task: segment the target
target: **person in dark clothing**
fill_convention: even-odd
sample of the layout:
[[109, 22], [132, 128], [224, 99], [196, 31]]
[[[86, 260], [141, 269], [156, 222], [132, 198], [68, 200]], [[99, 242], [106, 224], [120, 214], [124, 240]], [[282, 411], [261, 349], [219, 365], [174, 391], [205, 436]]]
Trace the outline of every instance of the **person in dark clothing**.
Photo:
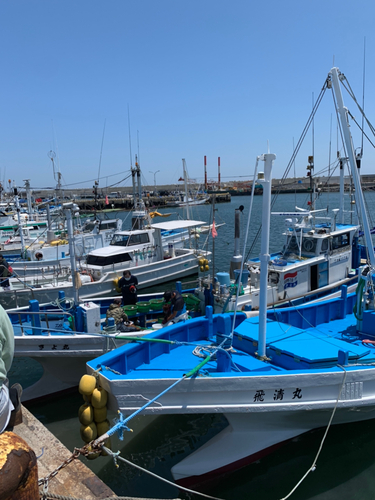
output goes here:
[[138, 279], [134, 276], [132, 276], [130, 270], [123, 271], [123, 277], [119, 280], [118, 285], [121, 289], [123, 300], [123, 305], [131, 305], [136, 304], [138, 300], [137, 293]]
[[170, 306], [167, 308], [163, 307], [165, 315], [162, 324], [165, 325], [176, 323], [183, 320], [187, 319], [187, 313], [185, 304], [184, 300], [182, 296], [179, 292], [175, 291], [168, 291], [164, 293], [164, 299], [166, 303], [170, 303]]
[[134, 325], [133, 323], [129, 322], [127, 314], [124, 311], [121, 305], [121, 298], [115, 298], [113, 303], [109, 307], [106, 313], [106, 324], [108, 324], [108, 319], [113, 318], [115, 322], [116, 329], [121, 332], [128, 332], [139, 331], [140, 329], [139, 327]]
[[5, 289], [9, 289], [10, 285], [9, 280], [7, 279], [11, 274], [10, 270], [9, 269], [9, 265], [5, 258], [4, 258], [2, 254], [0, 254], [0, 286], [1, 286]]

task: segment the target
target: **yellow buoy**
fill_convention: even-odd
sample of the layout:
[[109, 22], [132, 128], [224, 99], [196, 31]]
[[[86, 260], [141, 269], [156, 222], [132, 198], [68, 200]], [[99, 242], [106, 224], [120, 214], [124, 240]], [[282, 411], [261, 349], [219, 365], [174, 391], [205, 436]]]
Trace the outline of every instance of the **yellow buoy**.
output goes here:
[[[91, 460], [95, 459], [99, 457], [101, 453], [99, 452], [95, 453], [91, 453], [87, 455], [87, 459]], [[87, 450], [90, 452], [92, 452], [92, 446], [90, 446], [92, 445], [88, 446]]]
[[92, 394], [91, 399], [91, 403], [94, 408], [102, 408], [106, 406], [107, 402], [107, 393], [103, 388], [99, 387], [95, 388]]
[[200, 271], [203, 272], [204, 272], [204, 266], [200, 266]]
[[205, 263], [203, 258], [200, 258], [198, 262], [200, 266], [203, 266]]
[[80, 423], [83, 425], [88, 425], [92, 423], [94, 419], [94, 415], [93, 408], [90, 404], [84, 403], [79, 409], [78, 415]]
[[80, 382], [79, 383], [79, 392], [84, 395], [88, 395], [87, 396], [91, 395], [96, 386], [96, 379], [94, 376], [85, 374], [81, 378]]
[[106, 420], [99, 422], [101, 423], [97, 423], [97, 428], [98, 436], [101, 436], [107, 432], [110, 428], [110, 424], [108, 419], [104, 419]]
[[91, 403], [91, 395], [86, 395], [84, 394], [82, 395], [85, 402], [87, 403]]
[[97, 438], [97, 428], [94, 422], [92, 422], [92, 423], [86, 426], [85, 425], [81, 425], [80, 430], [81, 437], [84, 442], [88, 443]]
[[94, 408], [93, 410], [94, 418], [95, 422], [100, 423], [106, 420], [107, 416], [107, 408], [105, 407], [101, 408]]
[[209, 269], [209, 265], [205, 265], [205, 271], [208, 271]]

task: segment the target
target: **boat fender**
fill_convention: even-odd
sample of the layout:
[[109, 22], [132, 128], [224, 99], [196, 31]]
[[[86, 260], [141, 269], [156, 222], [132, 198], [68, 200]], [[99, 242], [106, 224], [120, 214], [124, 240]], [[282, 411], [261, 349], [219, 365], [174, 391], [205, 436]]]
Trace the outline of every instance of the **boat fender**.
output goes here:
[[100, 409], [106, 407], [107, 403], [107, 393], [103, 388], [99, 387], [98, 387], [93, 390], [93, 392], [91, 398], [91, 403], [94, 408]]
[[[96, 424], [99, 424], [103, 422], [107, 419], [107, 407], [105, 406], [101, 408], [94, 408], [93, 415], [94, 413], [94, 420]], [[99, 432], [98, 430], [98, 435], [100, 435]]]
[[79, 409], [78, 414], [79, 420], [81, 424], [86, 426], [91, 424], [93, 422], [94, 418], [94, 414], [93, 407], [88, 403], [84, 403]]
[[80, 381], [79, 384], [79, 392], [84, 395], [90, 396], [93, 392], [96, 386], [96, 379], [94, 376], [85, 374], [87, 375], [82, 376]]
[[[95, 377], [91, 375], [83, 375], [79, 383], [79, 391], [83, 396], [85, 403], [79, 408], [78, 415], [81, 424], [80, 431], [81, 437], [84, 442], [88, 443], [107, 432], [110, 427], [107, 417], [107, 408], [108, 394], [104, 389], [97, 385], [97, 381]], [[106, 455], [105, 451], [100, 453], [89, 453], [87, 458], [91, 460], [96, 458], [100, 455]], [[110, 449], [112, 445], [109, 438], [104, 442], [104, 446]]]
[[86, 426], [85, 425], [81, 425], [80, 430], [80, 434], [82, 439], [85, 443], [89, 443], [93, 440], [97, 438], [97, 429], [96, 425], [93, 421], [92, 423]]
[[121, 289], [118, 285], [118, 283], [120, 279], [119, 277], [118, 277], [114, 279], [113, 282], [114, 285], [117, 292], [120, 293], [121, 293]]

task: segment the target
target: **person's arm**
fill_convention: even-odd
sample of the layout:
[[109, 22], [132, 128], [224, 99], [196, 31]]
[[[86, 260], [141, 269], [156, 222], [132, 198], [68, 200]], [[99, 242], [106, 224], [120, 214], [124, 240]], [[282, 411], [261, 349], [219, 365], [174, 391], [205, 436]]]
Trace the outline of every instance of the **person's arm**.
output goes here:
[[7, 314], [4, 309], [0, 305], [0, 386], [4, 380], [12, 364], [14, 353], [14, 336], [13, 327]]

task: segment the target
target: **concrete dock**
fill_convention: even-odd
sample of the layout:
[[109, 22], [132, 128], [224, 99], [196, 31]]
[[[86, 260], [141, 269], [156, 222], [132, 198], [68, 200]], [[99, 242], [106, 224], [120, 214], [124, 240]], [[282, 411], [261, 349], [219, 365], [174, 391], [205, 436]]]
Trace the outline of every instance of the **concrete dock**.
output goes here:
[[[13, 432], [23, 439], [35, 453], [38, 458], [37, 462], [38, 466], [38, 477], [41, 479], [47, 476], [58, 468], [63, 462], [71, 457], [72, 453], [31, 413], [22, 405], [22, 414], [23, 422], [15, 427], [14, 426]], [[82, 500], [92, 500], [110, 498], [118, 498], [130, 500], [153, 500], [130, 497], [117, 497], [113, 491], [104, 483], [83, 463], [78, 459], [76, 459], [58, 472], [48, 483], [48, 492], [57, 495], [76, 498]]]
[[[37, 460], [38, 464], [38, 473], [39, 479], [44, 478], [58, 467], [66, 460], [70, 458], [72, 454], [48, 429], [23, 406], [22, 409], [23, 423], [14, 427], [13, 432], [25, 440], [33, 450], [37, 457], [42, 454], [42, 448], [44, 448], [43, 455]], [[107, 486], [83, 463], [78, 458], [58, 472], [58, 474], [49, 481], [48, 488], [48, 492], [58, 495], [75, 497], [84, 500], [104, 499], [110, 497], [116, 497], [113, 491]]]

